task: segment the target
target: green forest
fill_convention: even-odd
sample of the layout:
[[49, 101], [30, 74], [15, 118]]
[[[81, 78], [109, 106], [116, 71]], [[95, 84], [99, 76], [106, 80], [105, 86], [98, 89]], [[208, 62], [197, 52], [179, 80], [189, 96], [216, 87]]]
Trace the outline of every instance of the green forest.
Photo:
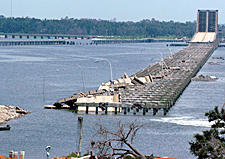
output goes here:
[[65, 17], [67, 18], [55, 19], [39, 19], [26, 17], [24, 18], [17, 18], [0, 16], [0, 32], [9, 33], [19, 33], [42, 34], [63, 34], [86, 35], [90, 35], [111, 36], [115, 36], [146, 37], [152, 37], [152, 38], [165, 36], [170, 37], [192, 37], [195, 31], [196, 22], [187, 22], [183, 23], [179, 22], [169, 21], [168, 22], [155, 20], [154, 18], [150, 20], [146, 19], [141, 21], [135, 22], [130, 21], [124, 22], [118, 22], [106, 20], [88, 19], [76, 19]]

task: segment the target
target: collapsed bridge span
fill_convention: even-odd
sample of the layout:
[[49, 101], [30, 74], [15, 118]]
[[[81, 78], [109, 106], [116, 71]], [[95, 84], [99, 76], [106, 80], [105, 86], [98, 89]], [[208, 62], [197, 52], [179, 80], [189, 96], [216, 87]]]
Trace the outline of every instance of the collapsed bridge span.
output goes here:
[[129, 109], [139, 109], [143, 110], [144, 115], [149, 109], [153, 109], [153, 116], [157, 113], [159, 109], [162, 109], [165, 116], [167, 113], [191, 81], [191, 78], [197, 74], [197, 73], [205, 63], [210, 56], [217, 47], [217, 43], [215, 42], [213, 43], [192, 43], [187, 47], [170, 56], [166, 57], [164, 60], [154, 64], [140, 71], [133, 75], [129, 76], [125, 74], [124, 76], [116, 80], [104, 83], [100, 86], [98, 90], [94, 90], [86, 92], [82, 92], [78, 93], [73, 96], [61, 99], [54, 104], [56, 106], [59, 108], [64, 104], [69, 105], [73, 109], [79, 110], [83, 109], [77, 107], [85, 107], [82, 111], [86, 111], [86, 107], [94, 107], [96, 109], [88, 109], [95, 111], [99, 108], [106, 111], [105, 107], [111, 107], [114, 109], [123, 110], [126, 114]]
[[86, 92], [79, 92], [70, 97], [64, 98], [57, 101], [54, 106], [60, 109], [64, 104], [69, 105], [70, 109], [75, 109], [76, 112], [81, 111], [88, 113], [89, 111], [93, 111], [97, 114], [99, 111], [103, 111], [107, 114], [108, 111], [112, 111], [116, 114], [119, 112], [126, 114], [132, 110], [134, 114], [141, 110], [142, 110], [144, 116], [151, 108], [154, 116], [161, 109], [163, 110], [163, 114], [166, 115], [170, 109], [175, 103], [180, 96], [191, 81], [192, 77], [194, 77], [218, 46], [217, 35], [218, 11], [206, 10], [199, 10], [198, 14], [197, 31], [192, 40], [187, 47], [144, 69], [130, 76], [126, 74], [119, 79], [104, 83], [100, 86], [98, 90], [94, 90]]

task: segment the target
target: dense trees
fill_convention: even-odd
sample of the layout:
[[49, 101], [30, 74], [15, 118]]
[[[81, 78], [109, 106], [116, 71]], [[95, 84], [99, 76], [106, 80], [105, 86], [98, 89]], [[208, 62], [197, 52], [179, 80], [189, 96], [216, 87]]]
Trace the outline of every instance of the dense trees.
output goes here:
[[190, 142], [190, 149], [192, 153], [200, 159], [210, 158], [215, 159], [224, 159], [225, 157], [225, 110], [223, 107], [220, 112], [217, 106], [215, 109], [208, 112], [206, 115], [208, 118], [209, 122], [213, 122], [213, 123], [210, 130], [203, 131], [203, 134], [196, 134], [195, 137], [195, 141]]
[[161, 22], [154, 19], [150, 20], [146, 19], [138, 22], [119, 22], [103, 20], [89, 19], [75, 19], [66, 17], [60, 20], [52, 19], [47, 20], [47, 19], [42, 20], [33, 18], [7, 18], [3, 16], [0, 16], [0, 32], [11, 33], [22, 33], [59, 34], [65, 34], [88, 35], [93, 35], [116, 36], [135, 36], [150, 37], [169, 36], [182, 37], [187, 36], [185, 37], [190, 37], [194, 34], [195, 30], [195, 22], [189, 22], [183, 23], [171, 21], [167, 22], [163, 21]]

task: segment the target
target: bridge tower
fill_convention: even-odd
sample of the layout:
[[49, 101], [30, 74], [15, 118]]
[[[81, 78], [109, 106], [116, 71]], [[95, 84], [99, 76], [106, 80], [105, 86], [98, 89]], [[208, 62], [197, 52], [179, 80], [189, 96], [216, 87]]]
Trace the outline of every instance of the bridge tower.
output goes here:
[[218, 28], [218, 10], [198, 10], [197, 17], [197, 32], [216, 32], [217, 34]]
[[191, 42], [203, 42], [207, 43], [208, 42], [213, 42], [217, 40], [218, 26], [218, 10], [198, 10], [197, 15], [197, 25], [196, 32], [193, 38], [192, 38]]

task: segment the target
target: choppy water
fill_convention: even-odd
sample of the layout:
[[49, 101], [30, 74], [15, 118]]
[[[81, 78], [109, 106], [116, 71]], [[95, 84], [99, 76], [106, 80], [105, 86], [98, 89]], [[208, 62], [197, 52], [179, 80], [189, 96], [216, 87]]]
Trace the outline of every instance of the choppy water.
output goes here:
[[[132, 74], [147, 66], [160, 60], [160, 58], [170, 55], [165, 43], [151, 43], [147, 44], [128, 44], [77, 46], [32, 46], [10, 47], [0, 47], [0, 104], [8, 104], [21, 106], [32, 113], [21, 118], [8, 122], [12, 126], [12, 130], [8, 132], [0, 132], [0, 155], [7, 155], [10, 150], [20, 151], [25, 150], [27, 159], [41, 158], [45, 158], [45, 146], [52, 145], [51, 156], [56, 156], [65, 155], [77, 151], [77, 119], [78, 115], [68, 111], [62, 110], [43, 110], [43, 104], [52, 104], [60, 98], [69, 96], [78, 91], [83, 89], [82, 76], [82, 69], [85, 74], [85, 89], [88, 90], [98, 87], [101, 82], [109, 81], [110, 77], [109, 67], [106, 62], [95, 63], [95, 58], [107, 58], [112, 62], [113, 74], [114, 79], [122, 76], [124, 72]], [[224, 103], [225, 85], [225, 73], [224, 64], [220, 65], [210, 65], [206, 64], [200, 72], [201, 74], [218, 76], [219, 80], [215, 82], [192, 82], [187, 88], [166, 117], [159, 113], [157, 116], [148, 115], [146, 116], [139, 115], [135, 116], [129, 115], [125, 116], [121, 115], [116, 116], [112, 115], [83, 115], [84, 119], [84, 123], [83, 154], [89, 147], [90, 140], [92, 140], [96, 131], [96, 123], [100, 123], [111, 129], [115, 129], [119, 120], [126, 122], [134, 121], [145, 124], [144, 128], [139, 131], [134, 145], [141, 151], [146, 154], [154, 154], [160, 156], [165, 156], [185, 159], [194, 158], [189, 151], [189, 144], [194, 134], [209, 128], [210, 125], [204, 115], [205, 112], [211, 109], [216, 105], [221, 105]], [[221, 56], [225, 58], [225, 52], [224, 48], [218, 48], [212, 56]], [[173, 52], [181, 47], [171, 48]], [[43, 98], [43, 91], [44, 89], [45, 98]], [[208, 61], [214, 61], [211, 57]]]

